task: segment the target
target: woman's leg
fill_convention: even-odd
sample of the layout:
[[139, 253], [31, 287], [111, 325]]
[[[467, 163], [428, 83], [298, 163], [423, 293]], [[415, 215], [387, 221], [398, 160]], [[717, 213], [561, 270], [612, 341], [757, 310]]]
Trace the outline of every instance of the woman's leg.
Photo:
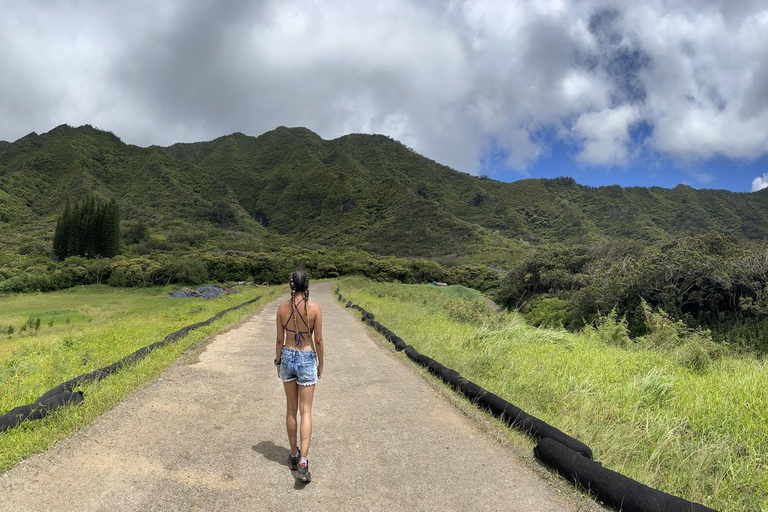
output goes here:
[[308, 385], [304, 386], [298, 385], [299, 404], [301, 413], [301, 457], [308, 457], [312, 430], [312, 405], [315, 385]]
[[296, 380], [288, 382], [284, 382], [284, 387], [287, 401], [286, 418], [286, 427], [292, 455], [296, 453], [297, 447], [297, 415], [298, 407], [299, 387]]

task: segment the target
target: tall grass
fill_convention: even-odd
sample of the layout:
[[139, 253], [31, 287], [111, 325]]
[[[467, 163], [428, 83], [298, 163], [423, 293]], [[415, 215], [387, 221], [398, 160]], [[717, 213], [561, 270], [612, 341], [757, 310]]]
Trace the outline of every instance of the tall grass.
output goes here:
[[58, 440], [88, 424], [100, 414], [113, 407], [129, 394], [152, 381], [185, 350], [212, 335], [235, 324], [284, 291], [281, 287], [245, 287], [241, 293], [210, 299], [170, 299], [166, 293], [171, 288], [120, 289], [104, 286], [87, 286], [51, 293], [19, 294], [0, 298], [0, 413], [30, 402], [54, 386], [78, 375], [112, 363], [137, 349], [147, 345], [184, 326], [204, 320], [223, 310], [261, 295], [260, 300], [186, 336], [178, 341], [153, 352], [144, 359], [99, 382], [82, 386], [86, 399], [82, 405], [64, 408], [38, 421], [26, 422], [17, 428], [0, 434], [0, 471], [10, 468], [31, 454], [45, 450]]
[[705, 365], [691, 364], [685, 353], [686, 343], [671, 349], [623, 340], [619, 323], [610, 321], [577, 334], [561, 330], [530, 327], [517, 313], [494, 314], [484, 301], [464, 298], [429, 285], [404, 285], [375, 283], [357, 278], [341, 280], [341, 294], [375, 314], [377, 319], [417, 349], [518, 406], [590, 445], [597, 459], [607, 467], [653, 487], [722, 510], [768, 510], [768, 366], [765, 361], [745, 356], [719, 356]]

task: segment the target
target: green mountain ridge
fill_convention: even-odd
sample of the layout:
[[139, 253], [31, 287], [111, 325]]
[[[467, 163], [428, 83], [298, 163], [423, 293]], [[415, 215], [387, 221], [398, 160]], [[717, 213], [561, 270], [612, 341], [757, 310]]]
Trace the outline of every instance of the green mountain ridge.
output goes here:
[[579, 185], [571, 178], [529, 179], [505, 183], [456, 171], [422, 156], [385, 135], [352, 134], [326, 141], [306, 128], [279, 127], [256, 137], [235, 133], [206, 142], [144, 147], [125, 144], [116, 135], [87, 126], [75, 127], [63, 125], [43, 134], [30, 134], [14, 142], [0, 142], [0, 232], [3, 250], [14, 250], [33, 239], [48, 243], [55, 220], [67, 199], [76, 200], [90, 194], [100, 199], [118, 199], [125, 230], [143, 221], [157, 240], [170, 240], [170, 247], [194, 247], [262, 248], [295, 245], [355, 248], [383, 254], [490, 261], [502, 261], [534, 244], [560, 242], [566, 244], [589, 243], [616, 237], [651, 242], [689, 233], [723, 232], [744, 239], [760, 239], [768, 236], [768, 194], [693, 189], [682, 185], [673, 189], [611, 186], [595, 188]]

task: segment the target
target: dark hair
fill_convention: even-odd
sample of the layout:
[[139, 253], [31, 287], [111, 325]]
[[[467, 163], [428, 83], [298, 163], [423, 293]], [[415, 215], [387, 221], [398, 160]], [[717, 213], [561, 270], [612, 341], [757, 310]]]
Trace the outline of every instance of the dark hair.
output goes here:
[[309, 278], [308, 274], [304, 271], [296, 271], [290, 274], [290, 285], [292, 290], [296, 292], [303, 292], [308, 290], [309, 284]]

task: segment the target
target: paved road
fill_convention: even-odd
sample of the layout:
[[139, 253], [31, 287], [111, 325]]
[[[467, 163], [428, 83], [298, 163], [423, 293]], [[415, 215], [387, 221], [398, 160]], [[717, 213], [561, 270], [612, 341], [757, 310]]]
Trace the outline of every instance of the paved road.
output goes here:
[[594, 504], [573, 493], [562, 481], [551, 483], [480, 429], [416, 371], [413, 365], [373, 336], [353, 314], [334, 301], [329, 283], [314, 285], [311, 296], [324, 307], [326, 348], [325, 374], [316, 391], [311, 459], [312, 483], [297, 484], [287, 467], [288, 448], [284, 427], [284, 394], [273, 366], [274, 316], [279, 301], [268, 305], [240, 327], [215, 337], [193, 362], [174, 364], [162, 377], [98, 419], [88, 427], [44, 453], [33, 457], [0, 477], [0, 510], [104, 511], [239, 510], [461, 510], [554, 511], [592, 509]]

